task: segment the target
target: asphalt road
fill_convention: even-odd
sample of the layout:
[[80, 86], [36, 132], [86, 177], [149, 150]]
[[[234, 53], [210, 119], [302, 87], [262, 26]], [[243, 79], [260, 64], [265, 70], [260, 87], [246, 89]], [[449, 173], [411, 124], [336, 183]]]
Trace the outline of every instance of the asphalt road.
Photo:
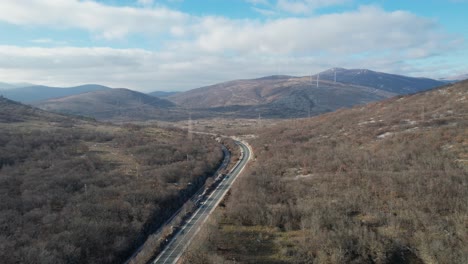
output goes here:
[[182, 255], [207, 219], [221, 201], [237, 177], [245, 167], [251, 155], [250, 150], [245, 144], [239, 141], [236, 141], [244, 153], [239, 161], [235, 166], [220, 183], [217, 187], [199, 208], [194, 213], [188, 221], [184, 225], [152, 263], [176, 263]]

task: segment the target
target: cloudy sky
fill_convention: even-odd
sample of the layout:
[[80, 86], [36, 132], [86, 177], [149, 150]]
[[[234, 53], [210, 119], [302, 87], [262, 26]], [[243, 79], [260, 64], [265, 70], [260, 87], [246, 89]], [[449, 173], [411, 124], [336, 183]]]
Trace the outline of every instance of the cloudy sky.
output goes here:
[[468, 73], [468, 31], [466, 16], [468, 0], [381, 0], [377, 1], [339, 0], [98, 0], [0, 0], [0, 82], [25, 82], [56, 86], [70, 86], [88, 83], [95, 83], [116, 87], [125, 87], [147, 92], [158, 90], [186, 90], [228, 80], [282, 74], [302, 76], [322, 71], [332, 67], [361, 68], [413, 76], [425, 76], [435, 78]]

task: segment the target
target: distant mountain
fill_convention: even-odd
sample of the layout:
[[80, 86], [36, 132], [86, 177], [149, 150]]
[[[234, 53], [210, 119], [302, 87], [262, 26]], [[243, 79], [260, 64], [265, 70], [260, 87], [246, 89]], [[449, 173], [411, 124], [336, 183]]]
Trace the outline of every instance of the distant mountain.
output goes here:
[[[402, 95], [415, 93], [437, 87], [445, 84], [445, 82], [440, 81], [427, 78], [418, 78], [373, 71], [366, 69], [355, 69], [333, 68], [320, 73], [319, 74], [319, 79], [334, 81], [336, 72], [336, 81], [338, 82], [366, 86]], [[316, 78], [317, 74], [313, 77]]]
[[98, 91], [79, 94], [61, 98], [47, 100], [35, 104], [40, 108], [48, 111], [93, 117], [100, 120], [124, 121], [153, 119], [168, 120], [175, 118], [185, 118], [186, 114], [177, 109], [174, 104], [170, 101], [127, 89], [120, 88], [118, 89], [109, 89]]
[[29, 103], [36, 102], [53, 98], [58, 98], [73, 95], [94, 91], [107, 90], [112, 89], [105, 86], [93, 84], [89, 84], [73, 87], [67, 88], [63, 88], [43, 86], [38, 85], [36, 86], [23, 87], [14, 89], [4, 90], [0, 91], [0, 94], [10, 99], [21, 102], [25, 103]]
[[0, 82], [0, 90], [12, 89], [16, 88], [16, 86], [12, 84]]
[[37, 120], [53, 122], [58, 121], [62, 122], [70, 119], [68, 117], [52, 113], [47, 112], [37, 108], [27, 105], [22, 104], [4, 97], [0, 96], [0, 123], [10, 123], [21, 122], [31, 120]]
[[468, 74], [464, 74], [460, 75], [457, 75], [444, 78], [439, 79], [442, 81], [454, 82], [466, 80], [468, 79]]
[[272, 76], [257, 79], [232, 81], [187, 91], [168, 97], [168, 99], [183, 107], [193, 109], [203, 109], [239, 117], [255, 117], [259, 115], [267, 117], [293, 117], [313, 115], [359, 104], [363, 104], [391, 97], [397, 94], [369, 87], [325, 81], [320, 81], [318, 89], [315, 84], [311, 85], [310, 77]]
[[34, 84], [28, 83], [8, 83], [0, 82], [0, 90], [14, 89], [22, 87], [33, 86], [34, 86]]
[[[377, 101], [397, 95], [408, 94], [430, 89], [445, 84], [445, 82], [424, 78], [416, 78], [377, 72], [368, 70], [351, 70], [336, 68], [320, 73], [319, 84], [317, 88], [316, 83], [317, 76], [297, 77], [280, 75], [270, 76], [249, 80], [237, 80], [191, 90], [169, 96], [168, 99], [185, 108], [208, 110], [234, 116], [253, 117], [260, 115], [268, 117], [298, 117], [317, 114], [355, 105]], [[335, 83], [335, 72], [338, 74]]]
[[176, 94], [180, 92], [175, 92], [159, 91], [153, 91], [155, 92], [151, 92], [147, 94], [161, 98], [165, 98]]

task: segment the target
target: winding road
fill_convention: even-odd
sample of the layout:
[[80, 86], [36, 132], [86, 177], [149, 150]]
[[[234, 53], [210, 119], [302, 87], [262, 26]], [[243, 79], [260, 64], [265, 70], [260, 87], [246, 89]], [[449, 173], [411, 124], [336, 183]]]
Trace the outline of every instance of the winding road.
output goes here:
[[236, 164], [205, 201], [193, 214], [190, 219], [186, 222], [163, 250], [152, 263], [163, 263], [172, 264], [177, 262], [188, 247], [203, 225], [222, 200], [236, 179], [243, 170], [251, 157], [251, 151], [247, 144], [241, 141], [236, 140], [236, 144], [241, 148], [243, 154], [241, 155], [240, 159]]

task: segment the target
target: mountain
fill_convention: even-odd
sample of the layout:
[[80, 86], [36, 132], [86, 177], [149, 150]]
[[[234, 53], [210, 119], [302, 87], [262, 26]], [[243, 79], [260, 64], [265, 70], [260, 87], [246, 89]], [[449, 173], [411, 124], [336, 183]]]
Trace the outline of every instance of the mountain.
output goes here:
[[341, 108], [380, 100], [391, 97], [397, 94], [363, 86], [331, 82], [323, 80], [319, 82], [318, 88], [310, 83], [310, 77], [270, 76], [257, 79], [247, 80], [238, 80], [195, 89], [168, 97], [168, 99], [185, 108], [198, 109], [208, 109], [212, 111], [226, 113], [234, 116], [253, 117], [260, 115], [267, 117], [292, 117], [312, 115], [335, 110]]
[[[320, 73], [319, 74], [319, 79], [334, 81], [336, 72], [336, 81], [338, 82], [366, 86], [402, 95], [405, 94], [410, 94], [426, 90], [446, 84], [444, 82], [427, 78], [418, 78], [373, 71], [366, 69], [355, 69], [333, 68]], [[316, 78], [317, 74], [313, 77]]]
[[[281, 75], [269, 76], [261, 78], [248, 80], [237, 80], [195, 89], [169, 96], [168, 99], [185, 108], [198, 109], [203, 109], [238, 117], [255, 117], [259, 115], [270, 117], [302, 117], [335, 110], [341, 108], [377, 101], [397, 95], [408, 94], [426, 90], [445, 84], [445, 82], [424, 78], [416, 78], [377, 72], [368, 70], [348, 70], [340, 68], [335, 68], [320, 73], [319, 83], [317, 88], [316, 81], [317, 76], [298, 77]], [[337, 81], [333, 80], [337, 72]]]
[[16, 88], [16, 86], [12, 84], [0, 82], [0, 90], [4, 90]]
[[171, 92], [163, 91], [156, 91], [148, 93], [148, 95], [155, 96], [161, 98], [165, 98], [176, 94], [180, 92], [174, 92], [176, 91]]
[[58, 114], [47, 112], [37, 108], [27, 105], [22, 104], [4, 97], [0, 96], [0, 123], [14, 123], [28, 121], [36, 121], [38, 120], [46, 122], [56, 122], [58, 121], [63, 122], [69, 118]]
[[17, 88], [30, 86], [34, 86], [34, 84], [28, 83], [8, 83], [0, 82], [0, 90], [14, 89]]
[[49, 111], [94, 117], [101, 120], [128, 120], [159, 119], [166, 120], [182, 114], [175, 107], [174, 103], [167, 100], [148, 95], [138, 92], [121, 88], [116, 89], [109, 89], [98, 91], [79, 94], [60, 98], [51, 99], [34, 104], [42, 109]]
[[93, 84], [88, 84], [86, 85], [77, 86], [75, 87], [63, 88], [44, 86], [39, 85], [6, 90], [0, 92], [0, 94], [10, 99], [21, 102], [26, 103], [36, 102], [53, 98], [58, 98], [73, 95], [94, 91], [107, 90], [111, 88], [105, 86]]
[[460, 74], [462, 75], [457, 75], [444, 78], [439, 79], [442, 81], [455, 82], [459, 81], [466, 80], [468, 79], [468, 74]]

